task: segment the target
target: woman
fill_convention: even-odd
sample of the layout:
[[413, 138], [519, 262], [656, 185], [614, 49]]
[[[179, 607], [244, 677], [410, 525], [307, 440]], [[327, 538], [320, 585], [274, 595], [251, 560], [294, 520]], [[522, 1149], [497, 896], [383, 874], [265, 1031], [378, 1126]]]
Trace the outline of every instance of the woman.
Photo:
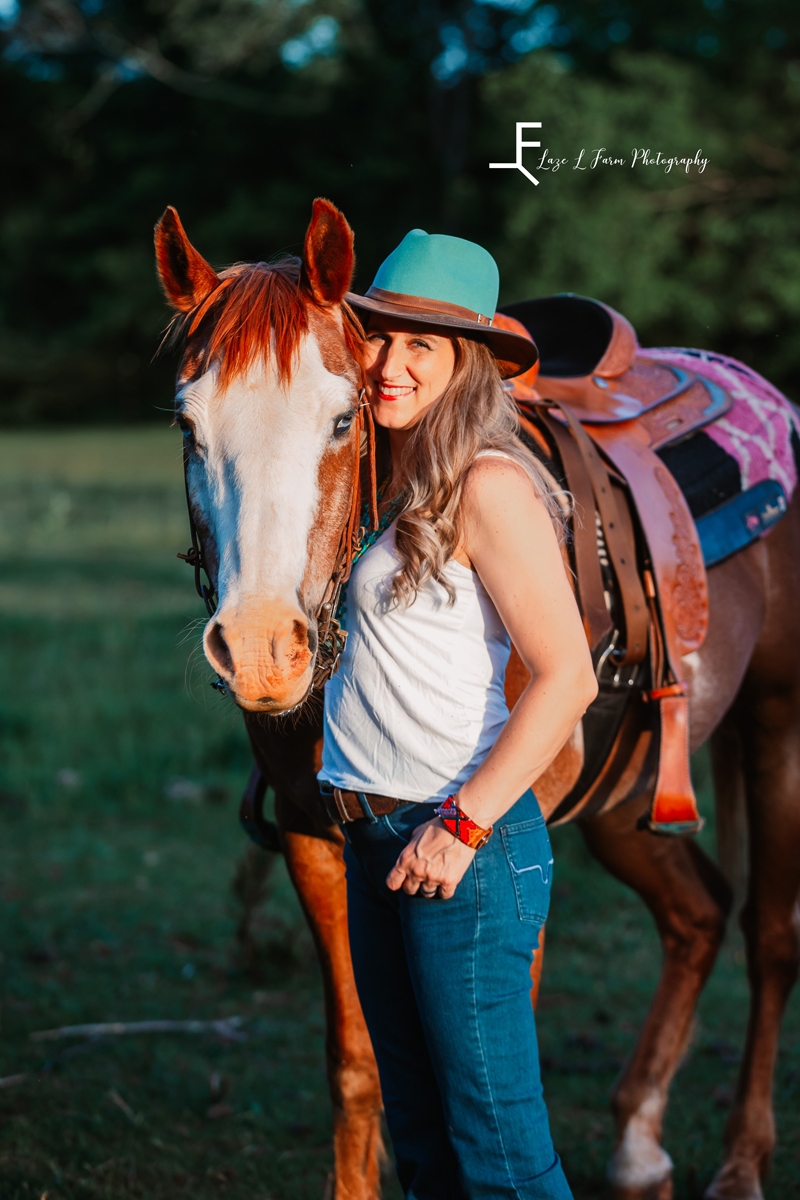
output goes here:
[[[491, 327], [498, 291], [498, 268], [486, 250], [464, 240], [413, 230], [381, 267], [366, 296], [348, 296], [365, 321], [367, 396], [387, 454], [388, 479], [379, 506], [385, 530], [356, 563], [348, 586], [346, 624], [349, 636], [340, 671], [326, 686], [322, 789], [333, 793], [345, 828], [350, 941], [358, 991], [378, 1063], [387, 1119], [404, 1194], [414, 1200], [568, 1198], [571, 1194], [552, 1143], [541, 1089], [529, 970], [548, 905], [553, 863], [545, 823], [531, 786], [555, 757], [597, 691], [580, 617], [565, 574], [557, 538], [558, 515], [533, 459], [515, 436], [514, 410], [500, 379], [529, 369], [537, 355], [530, 340]], [[510, 717], [502, 691], [511, 638], [532, 676]]]

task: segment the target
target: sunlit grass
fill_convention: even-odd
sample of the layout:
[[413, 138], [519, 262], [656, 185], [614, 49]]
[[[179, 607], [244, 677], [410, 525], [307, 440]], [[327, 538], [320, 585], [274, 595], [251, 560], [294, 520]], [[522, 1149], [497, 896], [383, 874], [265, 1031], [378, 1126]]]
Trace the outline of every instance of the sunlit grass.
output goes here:
[[[187, 568], [173, 556], [188, 545], [178, 435], [166, 429], [0, 435], [0, 600], [3, 684], [0, 694], [0, 879], [3, 984], [0, 1077], [26, 1073], [27, 1079], [0, 1092], [0, 1198], [7, 1200], [138, 1197], [249, 1200], [319, 1200], [331, 1163], [331, 1116], [324, 1075], [321, 993], [313, 950], [282, 862], [274, 870], [254, 935], [262, 947], [256, 979], [248, 973], [234, 935], [239, 914], [230, 886], [245, 845], [235, 811], [251, 762], [241, 719], [208, 685], [212, 672], [195, 652], [204, 615]], [[661, 952], [645, 907], [592, 861], [575, 827], [555, 830], [556, 877], [539, 1017], [545, 1085], [555, 1137], [578, 1200], [602, 1197], [612, 1131], [606, 1100], [619, 1063], [630, 1053], [657, 981]], [[676, 1198], [700, 1197], [720, 1159], [723, 1126], [746, 1021], [747, 991], [739, 941], [728, 943], [701, 1003], [693, 1048], [676, 1080], [664, 1140], [676, 1163]], [[76, 1042], [31, 1043], [30, 1031], [83, 1022], [233, 1017], [242, 1016], [247, 1042], [225, 1044], [213, 1035], [165, 1035], [109, 1040], [75, 1056], [58, 1057]], [[767, 1197], [785, 1200], [800, 1183], [800, 1003], [795, 995], [784, 1028], [777, 1086], [779, 1145]], [[713, 854], [713, 821], [701, 840]], [[710, 811], [702, 761], [703, 808]]]

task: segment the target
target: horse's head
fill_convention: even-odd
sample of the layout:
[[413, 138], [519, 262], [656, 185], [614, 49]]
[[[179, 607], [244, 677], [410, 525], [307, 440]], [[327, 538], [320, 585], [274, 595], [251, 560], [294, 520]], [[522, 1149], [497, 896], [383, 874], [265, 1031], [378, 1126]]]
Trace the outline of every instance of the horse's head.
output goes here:
[[316, 200], [301, 260], [238, 265], [217, 274], [188, 241], [176, 212], [168, 208], [155, 230], [158, 271], [168, 300], [178, 313], [176, 329], [184, 342], [175, 403], [176, 422], [184, 432], [189, 502], [219, 605], [204, 632], [204, 652], [240, 708], [281, 714], [301, 703], [310, 689], [317, 652], [316, 615], [332, 575], [351, 508], [359, 448], [359, 333], [342, 303], [354, 270], [353, 235], [343, 216], [326, 200]]

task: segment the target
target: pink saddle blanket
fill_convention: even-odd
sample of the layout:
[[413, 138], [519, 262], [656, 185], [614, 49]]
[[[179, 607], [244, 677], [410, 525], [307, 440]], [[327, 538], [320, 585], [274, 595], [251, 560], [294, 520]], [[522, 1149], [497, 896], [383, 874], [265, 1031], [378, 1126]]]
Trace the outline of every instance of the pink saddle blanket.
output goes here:
[[639, 349], [640, 354], [695, 373], [720, 385], [733, 397], [734, 403], [729, 412], [704, 428], [703, 432], [719, 446], [738, 465], [741, 491], [747, 491], [768, 479], [780, 484], [788, 502], [798, 484], [798, 454], [800, 450], [800, 411], [776, 388], [760, 375], [735, 359], [707, 351], [672, 348]]

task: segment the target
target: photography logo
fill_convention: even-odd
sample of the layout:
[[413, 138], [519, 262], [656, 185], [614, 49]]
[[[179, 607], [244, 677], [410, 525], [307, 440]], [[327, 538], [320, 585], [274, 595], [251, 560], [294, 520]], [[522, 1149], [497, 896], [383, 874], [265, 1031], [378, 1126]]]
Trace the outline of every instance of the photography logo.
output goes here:
[[542, 129], [542, 122], [516, 122], [516, 161], [509, 163], [489, 163], [490, 169], [516, 169], [522, 172], [528, 180], [536, 186], [540, 183], [526, 168], [522, 162], [523, 148], [540, 148], [541, 144], [539, 141], [523, 141], [523, 131], [529, 129]]

